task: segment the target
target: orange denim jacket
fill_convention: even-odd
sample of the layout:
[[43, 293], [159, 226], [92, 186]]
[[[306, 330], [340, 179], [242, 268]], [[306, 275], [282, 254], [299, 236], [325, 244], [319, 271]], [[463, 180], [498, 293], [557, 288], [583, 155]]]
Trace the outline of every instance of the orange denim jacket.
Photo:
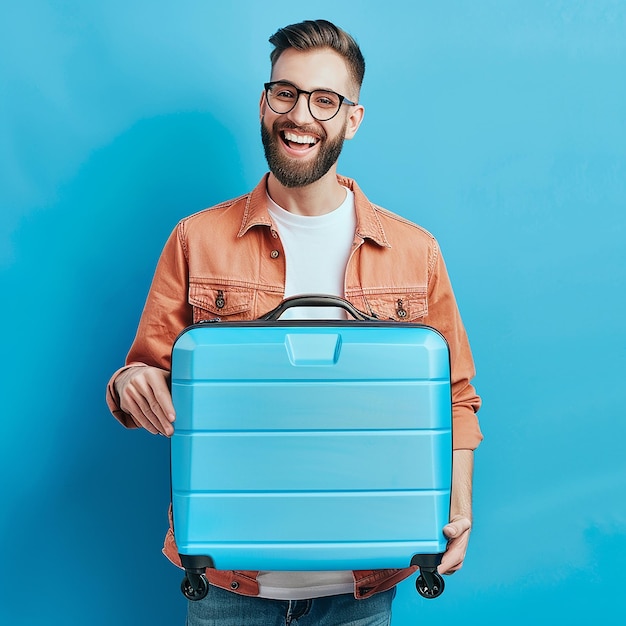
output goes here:
[[[138, 427], [132, 417], [122, 411], [113, 384], [119, 372], [133, 365], [148, 365], [170, 370], [171, 347], [180, 332], [192, 323], [217, 317], [227, 321], [256, 319], [278, 305], [284, 297], [285, 257], [279, 236], [267, 210], [266, 181], [265, 177], [252, 192], [182, 219], [169, 238], [161, 254], [134, 341], [127, 356], [126, 365], [113, 374], [107, 389], [107, 402], [114, 416], [127, 428]], [[482, 438], [476, 414], [481, 402], [470, 382], [475, 372], [470, 348], [439, 247], [433, 236], [422, 228], [370, 202], [352, 179], [338, 177], [339, 182], [354, 192], [357, 223], [352, 250], [345, 273], [345, 298], [359, 309], [383, 319], [423, 323], [440, 330], [450, 347], [453, 413], [453, 449], [476, 449]], [[363, 598], [388, 589], [413, 573], [416, 567], [403, 569], [363, 571], [354, 572], [356, 598]], [[208, 570], [207, 575], [212, 584], [247, 595], [258, 595], [256, 572], [231, 572]], [[174, 564], [180, 565], [170, 519], [170, 527], [165, 540], [164, 553]]]

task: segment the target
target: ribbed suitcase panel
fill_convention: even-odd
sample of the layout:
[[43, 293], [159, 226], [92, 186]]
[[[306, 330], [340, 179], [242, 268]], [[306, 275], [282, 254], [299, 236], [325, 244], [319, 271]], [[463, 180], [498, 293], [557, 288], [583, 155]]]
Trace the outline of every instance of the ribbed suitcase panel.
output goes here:
[[[196, 432], [203, 431], [276, 429], [308, 430], [312, 428], [334, 430], [353, 429], [450, 429], [450, 387], [446, 380], [412, 380], [340, 381], [332, 380], [309, 382], [294, 380], [288, 382], [236, 380], [230, 381], [174, 381], [173, 388], [178, 415], [176, 426], [178, 432], [190, 430]], [[266, 407], [260, 412], [256, 407]]]
[[[449, 498], [449, 492], [379, 492], [349, 493], [280, 493], [200, 494], [181, 496], [177, 504], [179, 508], [177, 522], [183, 530], [175, 530], [179, 551], [186, 554], [211, 555], [218, 569], [242, 569], [242, 564], [251, 569], [305, 570], [326, 569], [365, 569], [383, 567], [407, 567], [413, 554], [444, 552], [446, 543], [443, 535], [433, 536], [433, 524], [442, 529], [447, 521], [444, 516]], [[193, 524], [192, 519], [202, 519], [202, 524]]]
[[396, 431], [224, 432], [177, 436], [172, 443], [172, 453], [179, 461], [173, 469], [172, 477], [177, 491], [248, 491], [393, 490], [412, 490], [445, 489], [450, 485], [450, 472], [438, 470], [448, 459], [449, 431], [405, 431]]
[[[178, 339], [176, 347], [177, 365], [174, 380], [249, 380], [266, 381], [299, 380], [313, 381], [318, 380], [433, 380], [445, 377], [449, 367], [447, 346], [440, 335], [424, 327], [405, 327], [402, 332], [400, 328], [317, 327], [307, 328], [306, 333], [311, 347], [329, 335], [339, 335], [339, 348], [335, 339], [332, 356], [321, 360], [317, 350], [309, 356], [302, 350], [298, 351], [298, 363], [293, 363], [294, 343], [298, 328], [276, 326], [254, 327], [239, 327], [216, 323], [204, 328], [192, 328]], [[206, 339], [207, 331], [212, 335], [209, 343]]]

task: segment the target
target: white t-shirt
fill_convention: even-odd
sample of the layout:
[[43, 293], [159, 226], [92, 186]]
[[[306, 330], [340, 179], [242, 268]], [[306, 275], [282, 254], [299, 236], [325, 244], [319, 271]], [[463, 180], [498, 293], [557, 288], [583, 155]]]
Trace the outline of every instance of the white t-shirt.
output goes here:
[[[352, 249], [356, 225], [356, 218], [353, 192], [346, 188], [346, 198], [338, 208], [326, 214], [318, 216], [305, 216], [293, 214], [281, 208], [268, 196], [269, 212], [277, 227], [285, 253], [286, 265], [285, 297], [308, 293], [344, 296], [345, 269]], [[345, 318], [343, 310], [335, 307], [329, 308], [300, 307], [288, 309], [280, 319], [340, 319]]]
[[[352, 248], [356, 224], [353, 192], [346, 188], [346, 198], [338, 208], [322, 216], [304, 216], [292, 214], [280, 207], [269, 198], [269, 212], [277, 227], [285, 253], [286, 261], [285, 297], [308, 293], [337, 295], [343, 297], [345, 270]], [[282, 600], [299, 600], [340, 594], [353, 593], [354, 579], [351, 571], [295, 572], [276, 572], [264, 571], [259, 573], [257, 581], [260, 589], [260, 597]], [[340, 319], [345, 317], [343, 310], [338, 308], [297, 307], [286, 311], [280, 319]]]

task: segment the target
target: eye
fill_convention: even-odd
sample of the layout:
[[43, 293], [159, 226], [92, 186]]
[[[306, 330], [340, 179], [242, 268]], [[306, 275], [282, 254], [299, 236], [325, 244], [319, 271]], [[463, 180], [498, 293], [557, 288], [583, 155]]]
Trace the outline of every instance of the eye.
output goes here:
[[288, 85], [278, 84], [273, 87], [271, 92], [273, 97], [278, 98], [282, 100], [293, 100], [296, 96], [297, 92], [294, 88]]
[[332, 92], [315, 91], [313, 95], [315, 105], [322, 108], [329, 109], [336, 108], [339, 104], [340, 99], [338, 95]]

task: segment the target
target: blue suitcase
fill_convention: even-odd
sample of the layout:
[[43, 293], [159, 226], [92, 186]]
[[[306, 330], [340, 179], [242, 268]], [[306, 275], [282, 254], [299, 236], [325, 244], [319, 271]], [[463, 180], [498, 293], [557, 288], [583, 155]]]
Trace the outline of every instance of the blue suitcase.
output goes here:
[[[171, 443], [171, 474], [174, 532], [185, 575], [181, 590], [190, 600], [204, 597], [209, 587], [203, 574], [206, 567], [229, 570], [347, 570], [421, 567], [416, 588], [425, 597], [437, 597], [443, 590], [443, 580], [436, 571], [447, 545], [442, 529], [449, 519], [451, 479], [451, 399], [449, 353], [446, 341], [435, 329], [422, 325], [379, 320], [362, 314], [345, 300], [323, 296], [289, 298], [262, 319], [251, 322], [222, 322], [216, 320], [190, 326], [182, 332], [173, 346], [171, 389], [177, 417]], [[330, 306], [346, 308], [355, 320], [279, 320], [285, 309], [295, 306]]]

